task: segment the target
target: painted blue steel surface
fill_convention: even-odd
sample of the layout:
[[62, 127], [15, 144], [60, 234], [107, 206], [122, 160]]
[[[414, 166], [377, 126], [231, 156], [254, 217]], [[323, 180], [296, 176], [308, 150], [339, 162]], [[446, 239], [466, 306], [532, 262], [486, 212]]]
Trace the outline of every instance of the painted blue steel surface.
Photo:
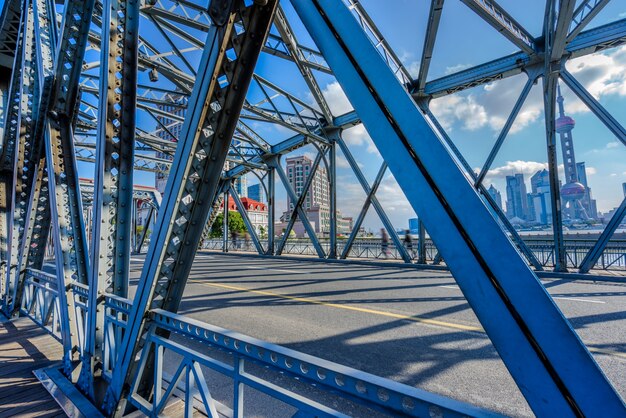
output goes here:
[[471, 185], [426, 122], [411, 98], [400, 85], [345, 6], [335, 0], [292, 0], [293, 5], [332, 69], [414, 209], [420, 215], [465, 295], [524, 395], [536, 414], [544, 416], [621, 415], [626, 414], [626, 407], [573, 330], [536, 277], [502, 231]]
[[[144, 291], [135, 295], [132, 309], [128, 322], [131, 326], [127, 331], [120, 346], [122, 350], [118, 358], [118, 364], [113, 371], [112, 381], [108, 390], [111, 403], [116, 402], [120, 399], [123, 384], [129, 369], [134, 360], [132, 353], [132, 347], [139, 337], [141, 330], [141, 321], [139, 320], [147, 309], [153, 287], [151, 283], [158, 279], [161, 266], [151, 260], [159, 257], [160, 253], [167, 250], [168, 227], [165, 225], [153, 234], [138, 287], [138, 291]], [[164, 219], [171, 219], [176, 208], [176, 197], [180, 192], [179, 187], [184, 181], [184, 167], [187, 162], [189, 154], [194, 150], [194, 137], [193, 126], [199, 126], [203, 115], [199, 105], [197, 110], [190, 115], [183, 127], [182, 138], [190, 138], [187, 140], [181, 141], [174, 160], [164, 195], [163, 205], [158, 217], [158, 224]], [[206, 74], [212, 73], [219, 55], [218, 32], [219, 28], [213, 26], [209, 32], [200, 67], [206, 69]], [[206, 76], [197, 82], [190, 100], [190, 104], [205, 103], [209, 91], [210, 77]]]
[[[499, 415], [486, 410], [416, 388], [309, 355], [284, 347], [263, 341], [177, 314], [158, 309], [150, 312], [151, 321], [155, 325], [147, 339], [155, 340], [156, 329], [167, 330], [201, 342], [209, 346], [225, 351], [234, 356], [236, 364], [239, 359], [255, 363], [290, 377], [310, 383], [321, 389], [326, 390], [366, 406], [403, 416], [433, 416], [458, 417], [495, 417]], [[334, 412], [329, 415], [323, 414], [320, 416], [344, 416], [329, 409], [319, 409], [321, 405], [314, 401], [298, 395], [285, 388], [279, 388], [258, 377], [246, 372], [237, 371], [223, 363], [219, 364], [214, 359], [190, 349], [181, 349], [179, 344], [176, 352], [181, 355], [202, 363], [206, 366], [225, 374], [236, 373], [234, 377], [262, 392], [300, 408], [309, 406], [312, 412]], [[169, 344], [173, 349], [176, 343], [161, 340], [159, 344]]]

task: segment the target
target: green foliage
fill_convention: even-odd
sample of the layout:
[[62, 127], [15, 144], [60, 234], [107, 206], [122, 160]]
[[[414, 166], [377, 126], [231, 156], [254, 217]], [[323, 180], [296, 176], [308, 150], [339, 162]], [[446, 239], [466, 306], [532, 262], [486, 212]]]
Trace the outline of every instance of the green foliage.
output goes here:
[[[235, 232], [238, 233], [243, 233], [247, 232], [243, 219], [240, 213], [236, 211], [229, 211], [228, 221], [228, 225], [229, 233]], [[217, 216], [211, 228], [210, 237], [214, 238], [223, 237], [223, 213], [219, 213]]]

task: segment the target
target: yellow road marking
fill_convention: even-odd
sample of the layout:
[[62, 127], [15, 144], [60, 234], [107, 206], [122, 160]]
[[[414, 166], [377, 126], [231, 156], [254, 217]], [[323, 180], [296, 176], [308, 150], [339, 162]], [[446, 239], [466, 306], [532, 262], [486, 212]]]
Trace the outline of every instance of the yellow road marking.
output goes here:
[[[472, 331], [487, 334], [481, 327], [459, 324], [455, 323], [399, 314], [378, 310], [328, 302], [315, 299], [290, 296], [268, 291], [251, 289], [244, 287], [191, 279], [189, 282], [199, 284], [205, 286], [245, 292], [308, 303], [341, 309], [383, 316], [420, 323], [467, 331]], [[593, 347], [593, 345], [586, 344], [589, 352], [612, 356], [626, 359], [626, 353]]]
[[335, 308], [372, 314], [421, 323], [457, 329], [467, 331], [484, 332], [482, 328], [478, 327], [453, 323], [418, 317], [399, 314], [383, 311], [323, 301], [315, 299], [290, 296], [267, 291], [256, 290], [238, 286], [195, 280], [188, 280], [191, 282], [207, 286], [252, 293], [313, 304], [326, 306]]

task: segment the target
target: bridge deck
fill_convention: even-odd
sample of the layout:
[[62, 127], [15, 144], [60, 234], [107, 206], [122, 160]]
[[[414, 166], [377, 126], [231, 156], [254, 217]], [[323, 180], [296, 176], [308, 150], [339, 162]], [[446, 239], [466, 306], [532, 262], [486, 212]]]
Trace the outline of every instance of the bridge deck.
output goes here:
[[46, 367], [59, 360], [62, 355], [61, 344], [48, 333], [36, 325], [28, 318], [21, 318], [9, 321], [0, 315], [0, 417], [58, 417], [65, 416], [63, 411], [33, 374], [33, 370]]

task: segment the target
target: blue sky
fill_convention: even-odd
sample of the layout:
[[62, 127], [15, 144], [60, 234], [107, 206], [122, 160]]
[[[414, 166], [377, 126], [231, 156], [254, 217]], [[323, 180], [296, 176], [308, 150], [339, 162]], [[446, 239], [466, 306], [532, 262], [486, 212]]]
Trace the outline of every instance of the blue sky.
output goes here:
[[[431, 104], [432, 109], [472, 167], [481, 167], [526, 80], [524, 74], [515, 77], [435, 100]], [[565, 99], [566, 112], [576, 120], [576, 127], [573, 133], [577, 160], [587, 163], [589, 182], [600, 211], [606, 211], [618, 205], [622, 198], [621, 183], [626, 181], [626, 149], [566, 87], [562, 86]], [[458, 0], [445, 3], [429, 76], [433, 79], [516, 51], [516, 47], [484, 22]], [[495, 161], [485, 183], [487, 188], [491, 182], [501, 191], [505, 200], [504, 176], [523, 171], [528, 183], [531, 174], [546, 165], [546, 152], [540, 83], [535, 86]], [[424, 0], [362, 0], [363, 4], [407, 68], [416, 76], [418, 70], [430, 2]], [[626, 123], [626, 46], [570, 62], [567, 69], [622, 123]], [[257, 68], [258, 73], [293, 94], [313, 104], [313, 100], [295, 65], [264, 53], [260, 58]], [[341, 153], [338, 160], [339, 208], [344, 215], [357, 216], [365, 196]], [[368, 179], [372, 181], [382, 160], [362, 126], [345, 131], [345, 138]], [[388, 174], [381, 186], [378, 196], [396, 227], [403, 228], [414, 214], [392, 176]], [[534, 36], [541, 33], [545, 1], [500, 0], [500, 4]], [[350, 106], [334, 77], [315, 72], [316, 77], [335, 115], [350, 111]], [[595, 18], [588, 28], [626, 17], [626, 1], [614, 0]], [[259, 122], [250, 124], [272, 144], [293, 135], [290, 131]], [[310, 47], [313, 43], [287, 1], [281, 1], [300, 42]], [[146, 19], [141, 18], [141, 32], [159, 46], [165, 44]], [[154, 185], [154, 174], [137, 172], [136, 184]], [[277, 183], [278, 217], [286, 205], [285, 190]], [[377, 230], [381, 225], [375, 214], [369, 213], [365, 223], [368, 229]], [[140, 112], [138, 121], [146, 130], [155, 129], [154, 122]], [[80, 163], [80, 176], [93, 177], [93, 165]], [[193, 64], [198, 62], [200, 51], [184, 53]], [[308, 147], [292, 153], [313, 155], [315, 149]], [[97, 51], [88, 51], [86, 61], [97, 61]], [[175, 37], [180, 49], [190, 46]], [[146, 73], [140, 75], [140, 81], [148, 83]], [[252, 101], [259, 93], [253, 89], [250, 95]], [[158, 85], [168, 85], [162, 76]], [[196, 32], [198, 39], [204, 39], [204, 34]], [[249, 184], [256, 182], [250, 176]]]
[[[526, 75], [522, 75], [435, 100], [431, 104], [432, 109], [472, 167], [481, 168], [526, 80]], [[625, 148], [566, 87], [562, 85], [566, 112], [578, 122], [573, 133], [577, 160], [586, 162], [590, 185], [600, 211], [607, 211], [619, 204], [622, 198], [621, 183], [626, 181]], [[515, 52], [516, 47], [485, 23], [463, 4], [453, 1], [445, 3], [429, 76], [432, 79]], [[485, 184], [493, 183], [505, 197], [504, 176], [523, 171], [528, 183], [530, 175], [547, 165], [541, 86], [540, 82], [534, 87], [494, 163]], [[429, 2], [409, 0], [382, 1], [362, 0], [364, 5], [379, 28], [409, 70], [416, 76], [418, 70], [427, 19]], [[568, 62], [568, 69], [622, 124], [626, 119], [626, 47]], [[532, 35], [541, 35], [545, 1], [499, 1]], [[378, 195], [397, 228], [406, 225], [406, 219], [414, 215], [392, 177], [387, 176]], [[369, 179], [375, 176], [380, 158], [363, 128], [358, 127], [346, 132], [346, 138]], [[363, 201], [364, 195], [347, 169], [338, 173], [342, 181], [339, 207], [344, 213], [355, 214], [360, 209], [352, 203]], [[613, 1], [595, 19], [588, 28], [626, 17], [626, 2]], [[331, 106], [340, 113], [350, 108], [336, 83], [320, 78]], [[374, 215], [370, 215], [365, 224], [374, 231], [380, 224]], [[307, 36], [300, 36], [302, 42]]]

